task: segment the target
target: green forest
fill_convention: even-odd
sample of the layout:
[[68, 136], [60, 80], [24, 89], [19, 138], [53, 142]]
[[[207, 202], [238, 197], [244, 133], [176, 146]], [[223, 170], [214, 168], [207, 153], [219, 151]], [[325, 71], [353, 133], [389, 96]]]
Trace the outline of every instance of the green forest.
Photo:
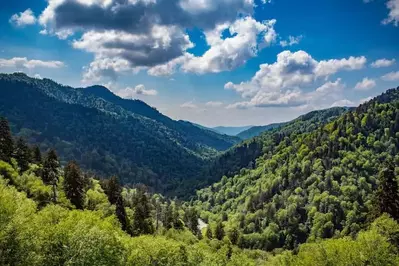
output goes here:
[[356, 108], [335, 108], [312, 112], [287, 123], [268, 129], [260, 135], [240, 143], [237, 139], [195, 127], [190, 123], [172, 120], [140, 102], [115, 98], [106, 91], [65, 87], [48, 80], [31, 79], [21, 74], [0, 76], [1, 99], [0, 104], [0, 234], [0, 265], [399, 265], [399, 88], [390, 90]]

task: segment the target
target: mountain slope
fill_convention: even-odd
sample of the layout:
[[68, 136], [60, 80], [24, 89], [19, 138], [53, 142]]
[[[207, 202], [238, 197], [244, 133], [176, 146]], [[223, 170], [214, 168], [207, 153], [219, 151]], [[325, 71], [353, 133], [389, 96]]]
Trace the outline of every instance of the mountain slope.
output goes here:
[[236, 136], [240, 133], [246, 130], [247, 130], [253, 126], [232, 127], [228, 127], [220, 126], [218, 127], [214, 127], [211, 129], [222, 134], [224, 134], [232, 136]]
[[[139, 100], [132, 100], [120, 98], [103, 86], [91, 86], [82, 90], [88, 95], [93, 95], [119, 106], [130, 112], [152, 119], [177, 132], [185, 139], [193, 143], [199, 143], [216, 149], [220, 151], [225, 150], [241, 140], [238, 138], [229, 136], [221, 135], [211, 131], [202, 129], [184, 121], [176, 121], [162, 114], [154, 108]], [[195, 147], [191, 147], [189, 148], [195, 149]]]
[[392, 160], [396, 168], [396, 176], [398, 175], [399, 157], [399, 88], [389, 91], [349, 112], [345, 113], [335, 120], [323, 126], [318, 127], [309, 132], [288, 134], [275, 144], [263, 143], [263, 150], [257, 159], [255, 167], [241, 170], [239, 174], [229, 178], [225, 177], [219, 182], [197, 193], [198, 199], [193, 204], [202, 212], [201, 217], [208, 222], [223, 220], [228, 230], [237, 229], [241, 235], [239, 245], [244, 248], [257, 248], [267, 250], [284, 247], [290, 249], [296, 248], [301, 243], [314, 241], [323, 238], [346, 236], [355, 236], [362, 228], [366, 228], [372, 217], [374, 203], [374, 194], [378, 185], [378, 176], [387, 160]]
[[264, 132], [270, 130], [281, 127], [282, 126], [286, 124], [287, 123], [273, 123], [275, 124], [271, 124], [264, 126], [256, 126], [250, 127], [250, 128], [243, 131], [236, 135], [238, 137], [242, 139], [249, 139], [258, 136]]
[[321, 125], [323, 125], [335, 119], [344, 113], [348, 111], [348, 108], [342, 107], [335, 107], [329, 109], [314, 111], [299, 117], [290, 122], [284, 123], [284, 125], [262, 133], [261, 135], [245, 141], [231, 148], [217, 157], [212, 163], [208, 170], [207, 176], [209, 177], [211, 183], [217, 181], [224, 175], [231, 176], [239, 172], [243, 168], [252, 168], [255, 166], [256, 160], [262, 153], [272, 152], [272, 148], [278, 145], [284, 138], [288, 136], [312, 131]]
[[133, 112], [132, 106], [137, 105], [134, 101], [126, 101], [119, 98], [105, 99], [83, 90], [63, 86], [47, 79], [42, 80], [30, 78], [23, 74], [0, 75], [0, 115], [7, 117], [11, 124], [15, 133], [27, 137], [30, 143], [40, 143], [42, 150], [55, 147], [60, 154], [63, 161], [76, 160], [86, 169], [90, 169], [102, 177], [117, 174], [127, 184], [142, 182], [158, 191], [176, 194], [183, 193], [200, 179], [200, 170], [207, 164], [206, 157], [215, 155], [218, 150], [227, 149], [235, 140], [210, 132], [176, 122], [178, 126], [174, 127], [167, 127], [174, 122], [160, 115], [159, 121], [148, 118], [158, 113], [140, 101], [138, 104], [146, 110], [153, 110], [147, 117]]

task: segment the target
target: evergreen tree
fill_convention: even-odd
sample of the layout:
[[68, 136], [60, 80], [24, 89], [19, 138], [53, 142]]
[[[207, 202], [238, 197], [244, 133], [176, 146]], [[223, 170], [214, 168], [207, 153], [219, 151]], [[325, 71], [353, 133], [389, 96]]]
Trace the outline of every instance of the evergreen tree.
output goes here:
[[104, 185], [104, 189], [108, 197], [110, 203], [116, 206], [116, 215], [118, 219], [121, 224], [122, 229], [130, 234], [132, 234], [131, 229], [129, 226], [129, 224], [126, 212], [122, 195], [121, 196], [122, 189], [118, 179], [115, 175], [112, 178], [107, 181], [106, 181]]
[[167, 203], [167, 205], [165, 209], [163, 217], [163, 221], [162, 222], [164, 227], [168, 230], [172, 228], [173, 226], [173, 209], [171, 204], [169, 203]]
[[205, 234], [207, 238], [211, 240], [213, 237], [212, 230], [210, 226], [208, 224], [208, 228], [207, 226]]
[[148, 198], [144, 188], [139, 187], [133, 203], [134, 206], [133, 225], [132, 224], [133, 235], [151, 234], [154, 233], [154, 228], [153, 223], [151, 217], [151, 206]]
[[29, 168], [29, 163], [31, 159], [30, 152], [28, 145], [26, 143], [23, 138], [18, 138], [15, 147], [14, 156], [20, 168], [21, 173], [27, 171]]
[[395, 176], [395, 167], [392, 161], [388, 160], [385, 164], [384, 168], [380, 171], [379, 176], [379, 186], [377, 192], [377, 196], [379, 212], [380, 214], [387, 213], [391, 215], [395, 220], [399, 221], [399, 193], [397, 180]]
[[216, 226], [215, 231], [215, 236], [218, 240], [222, 240], [224, 238], [225, 234], [223, 223], [220, 221], [219, 221]]
[[59, 173], [59, 163], [57, 155], [55, 151], [51, 149], [48, 153], [43, 165], [42, 176], [43, 182], [49, 185], [52, 185], [52, 198], [53, 202], [57, 202], [57, 187], [59, 179], [58, 175]]
[[191, 207], [187, 209], [186, 210], [184, 214], [184, 220], [187, 227], [192, 231], [194, 235], [198, 235], [198, 227], [199, 223], [198, 221], [199, 217], [198, 212], [193, 208]]
[[229, 236], [228, 234], [230, 240], [232, 244], [236, 245], [238, 242], [240, 236], [239, 233], [238, 229], [235, 227], [229, 232]]
[[13, 141], [10, 128], [8, 122], [5, 118], [0, 118], [0, 160], [7, 162], [11, 162], [11, 159], [13, 151]]
[[40, 165], [38, 164], [42, 164], [42, 157], [41, 152], [39, 146], [35, 145], [33, 148], [32, 154], [32, 158], [34, 163]]
[[85, 186], [84, 178], [81, 173], [78, 165], [74, 162], [69, 162], [65, 168], [64, 173], [64, 188], [66, 196], [77, 209], [83, 209], [84, 203], [84, 184]]

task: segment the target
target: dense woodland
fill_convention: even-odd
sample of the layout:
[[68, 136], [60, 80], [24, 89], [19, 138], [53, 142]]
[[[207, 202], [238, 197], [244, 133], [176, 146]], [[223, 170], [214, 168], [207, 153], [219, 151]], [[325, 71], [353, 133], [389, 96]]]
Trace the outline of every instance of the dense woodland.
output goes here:
[[345, 113], [335, 120], [310, 132], [301, 133], [295, 130], [272, 141], [268, 133], [254, 142], [264, 142], [262, 155], [258, 157], [253, 167], [242, 169], [239, 174], [230, 177], [224, 176], [221, 181], [197, 192], [197, 199], [193, 204], [201, 213], [201, 217], [212, 224], [223, 223], [228, 230], [238, 233], [237, 244], [243, 248], [252, 248], [272, 251], [277, 248], [297, 249], [299, 244], [325, 238], [335, 238], [347, 236], [355, 237], [360, 230], [367, 228], [372, 220], [385, 211], [382, 197], [390, 198], [392, 205], [392, 216], [398, 217], [399, 198], [397, 193], [397, 180], [399, 160], [399, 88], [389, 91], [352, 111]]
[[144, 183], [156, 191], [171, 195], [185, 195], [187, 191], [198, 186], [197, 182], [205, 165], [207, 165], [210, 158], [227, 149], [237, 142], [238, 138], [218, 134], [214, 132], [198, 128], [190, 123], [172, 120], [140, 101], [120, 99], [105, 88], [100, 86], [78, 89], [63, 86], [47, 79], [33, 79], [21, 73], [8, 75], [0, 74], [0, 114], [7, 117], [15, 134], [24, 137], [30, 144], [38, 144], [43, 152], [53, 148], [60, 154], [61, 165], [65, 165], [70, 160], [77, 160], [83, 169], [94, 171], [99, 177], [117, 174], [124, 184]]
[[[36, 84], [31, 86], [25, 81], [16, 81], [14, 76], [3, 76], [12, 79], [11, 83], [19, 89], [9, 95], [8, 101], [17, 101], [16, 95], [26, 95], [22, 103], [0, 101], [3, 118], [0, 119], [0, 265], [399, 265], [399, 190], [398, 186], [399, 158], [399, 89], [392, 89], [355, 109], [335, 108], [311, 113], [236, 146], [216, 158], [191, 151], [181, 155], [195, 156], [203, 161], [202, 171], [192, 176], [186, 171], [187, 179], [204, 175], [192, 185], [201, 186], [220, 178], [215, 184], [197, 191], [197, 195], [188, 201], [157, 193], [140, 179], [132, 179], [127, 183], [123, 174], [136, 168], [121, 169], [101, 179], [81, 164], [81, 157], [61, 157], [58, 148], [61, 143], [49, 141], [50, 135], [61, 129], [60, 117], [68, 122], [63, 128], [71, 128], [87, 115], [97, 130], [104, 126], [113, 137], [120, 134], [107, 124], [115, 120], [115, 127], [121, 125], [121, 121], [135, 122], [136, 114], [121, 107], [110, 100], [100, 100], [109, 96], [96, 96], [97, 106], [112, 105], [106, 108], [89, 108], [79, 104], [58, 101], [51, 93], [64, 93], [72, 88], [57, 87], [54, 91], [49, 80], [47, 93], [41, 93]], [[64, 142], [70, 134], [81, 133], [81, 144], [90, 139], [100, 142], [89, 129], [56, 132]], [[39, 134], [25, 132], [37, 123], [47, 129]], [[151, 125], [162, 122], [142, 116], [134, 129], [139, 129], [143, 119]], [[55, 100], [59, 107], [53, 114], [43, 114]], [[21, 112], [34, 107], [37, 119]], [[183, 161], [175, 161], [183, 168], [168, 174], [184, 174]], [[120, 140], [117, 136], [113, 141], [122, 151], [124, 145], [117, 144]], [[160, 154], [150, 159], [156, 166]], [[2, 86], [11, 82], [0, 79]], [[182, 179], [178, 176], [172, 181], [177, 183]], [[138, 172], [131, 172], [128, 177], [136, 176]], [[177, 166], [164, 165], [166, 170]], [[174, 162], [168, 153], [168, 163]], [[132, 156], [126, 164], [138, 158]], [[39, 94], [43, 102], [37, 103]], [[108, 113], [113, 107], [117, 111]], [[79, 93], [74, 96], [84, 97]], [[34, 121], [25, 120], [31, 117]]]

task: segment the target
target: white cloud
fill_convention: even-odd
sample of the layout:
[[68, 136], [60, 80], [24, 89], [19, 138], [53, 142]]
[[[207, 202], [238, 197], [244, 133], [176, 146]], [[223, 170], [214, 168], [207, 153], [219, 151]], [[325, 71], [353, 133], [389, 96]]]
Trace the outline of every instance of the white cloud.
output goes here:
[[[85, 69], [84, 80], [98, 80], [104, 77], [115, 79], [120, 73], [129, 72], [146, 69], [149, 75], [158, 76], [169, 76], [179, 69], [186, 72], [205, 73], [227, 71], [242, 65], [250, 58], [256, 56], [257, 52], [275, 41], [277, 35], [273, 27], [276, 20], [261, 22], [256, 21], [252, 17], [255, 5], [254, 0], [98, 0], [48, 0], [48, 5], [39, 17], [39, 21], [43, 28], [40, 34], [48, 34], [55, 35], [64, 40], [75, 35], [82, 36], [72, 41], [73, 47], [94, 54], [95, 60]], [[194, 46], [187, 34], [187, 29], [196, 27], [206, 35], [210, 49], [201, 56], [195, 56], [187, 51]], [[222, 33], [226, 30], [230, 31], [231, 37], [222, 39]]]
[[9, 68], [24, 69], [45, 68], [59, 68], [64, 67], [64, 63], [60, 61], [51, 61], [33, 60], [29, 60], [25, 57], [15, 57], [10, 59], [6, 59], [0, 58], [0, 68]]
[[205, 104], [206, 106], [215, 107], [219, 107], [223, 105], [223, 102], [217, 101], [210, 101]]
[[116, 94], [121, 97], [127, 99], [133, 99], [138, 98], [136, 97], [140, 95], [147, 96], [154, 96], [158, 94], [158, 93], [156, 90], [152, 89], [146, 89], [146, 87], [142, 84], [140, 84], [133, 88], [129, 87], [126, 88], [122, 90], [117, 91]]
[[399, 0], [389, 0], [386, 5], [389, 10], [389, 13], [387, 18], [382, 21], [382, 23], [386, 25], [387, 24], [393, 23], [396, 27], [397, 26], [399, 25]]
[[280, 45], [283, 47], [292, 46], [298, 44], [302, 40], [303, 36], [301, 35], [299, 36], [290, 36], [289, 35], [288, 40], [284, 40], [280, 41]]
[[260, 69], [250, 81], [235, 84], [231, 82], [226, 83], [225, 88], [234, 90], [247, 100], [230, 106], [229, 108], [267, 107], [276, 106], [299, 106], [311, 102], [319, 101], [324, 97], [330, 101], [335, 99], [338, 92], [342, 91], [344, 86], [339, 79], [334, 82], [328, 82], [312, 92], [304, 92], [303, 89], [308, 88], [321, 78], [325, 78], [340, 71], [349, 71], [363, 68], [367, 61], [365, 57], [350, 57], [347, 59], [336, 59], [316, 61], [308, 53], [301, 51], [293, 53], [289, 51], [284, 51], [277, 56], [277, 61], [272, 64], [266, 64], [260, 65]]
[[381, 79], [387, 81], [398, 81], [399, 79], [399, 71], [395, 72], [391, 72], [387, 74], [382, 76]]
[[209, 50], [205, 52], [203, 56], [194, 57], [194, 56], [187, 58], [182, 67], [183, 71], [201, 74], [212, 72], [215, 73], [234, 69], [245, 64], [248, 59], [256, 56], [258, 51], [268, 46], [275, 41], [277, 35], [274, 29], [275, 20], [266, 21], [262, 23], [258, 22], [249, 16], [245, 18], [239, 19], [227, 28], [228, 29], [232, 37], [222, 39], [222, 33], [226, 28], [222, 27], [217, 27], [213, 30], [205, 33], [207, 43], [211, 46]]
[[385, 59], [380, 59], [373, 62], [371, 65], [373, 68], [377, 68], [388, 67], [394, 65], [396, 61], [395, 59], [390, 59], [392, 60], [387, 59], [383, 58]]
[[21, 12], [12, 16], [9, 21], [10, 23], [17, 26], [18, 27], [22, 27], [35, 24], [37, 20], [32, 10], [30, 9], [28, 9], [23, 12]]
[[189, 101], [187, 102], [186, 102], [180, 105], [181, 108], [196, 109], [199, 107], [197, 105], [192, 102], [194, 101]]
[[356, 90], [365, 91], [369, 90], [375, 87], [376, 85], [376, 81], [372, 79], [370, 79], [366, 77], [361, 81], [356, 84], [354, 89]]
[[41, 75], [40, 74], [36, 74], [35, 73], [34, 78], [38, 79], [42, 79]]
[[342, 99], [344, 100], [340, 100], [335, 102], [330, 106], [333, 107], [347, 107], [356, 106], [356, 102], [355, 104], [354, 102], [347, 99]]

